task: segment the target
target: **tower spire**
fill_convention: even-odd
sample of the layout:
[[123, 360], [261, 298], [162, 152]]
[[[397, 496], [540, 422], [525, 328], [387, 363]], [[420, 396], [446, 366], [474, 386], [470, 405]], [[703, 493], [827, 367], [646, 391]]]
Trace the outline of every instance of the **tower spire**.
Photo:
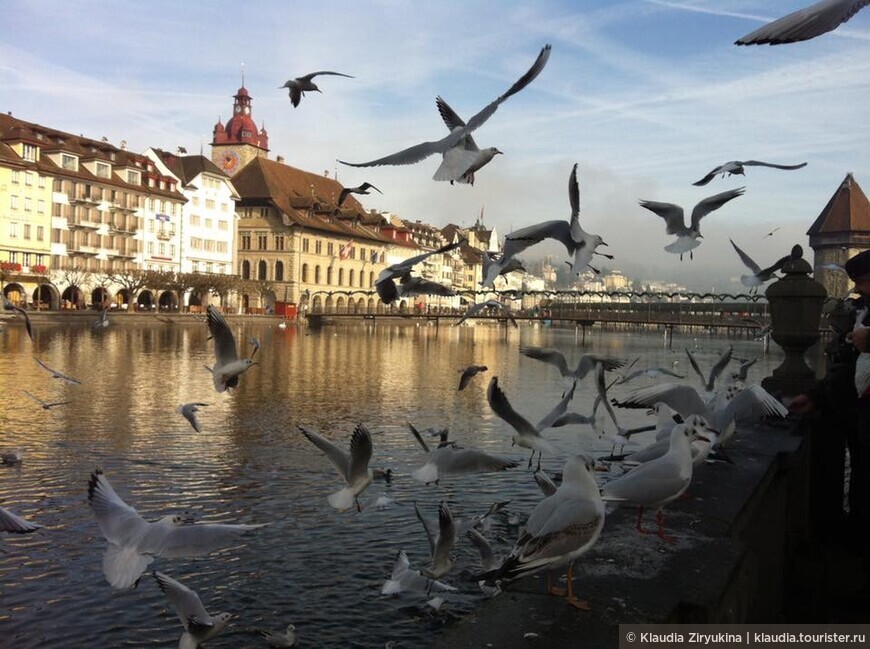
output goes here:
[[243, 61], [241, 64], [241, 86], [244, 87], [245, 85], [245, 65]]

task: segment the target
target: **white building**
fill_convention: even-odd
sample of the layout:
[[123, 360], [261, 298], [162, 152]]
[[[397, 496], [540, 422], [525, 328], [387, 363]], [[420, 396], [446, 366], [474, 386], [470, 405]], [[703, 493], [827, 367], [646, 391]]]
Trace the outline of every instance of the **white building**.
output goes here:
[[[235, 269], [237, 221], [235, 206], [239, 197], [228, 176], [207, 158], [197, 155], [176, 155], [151, 147], [144, 154], [155, 163], [160, 173], [177, 179], [179, 188], [186, 200], [179, 214], [154, 214], [146, 226], [146, 236], [152, 237], [146, 243], [146, 254], [152, 242], [166, 253], [176, 245], [180, 272], [199, 272], [225, 274], [232, 274]], [[153, 238], [151, 229], [152, 223], [154, 227]]]

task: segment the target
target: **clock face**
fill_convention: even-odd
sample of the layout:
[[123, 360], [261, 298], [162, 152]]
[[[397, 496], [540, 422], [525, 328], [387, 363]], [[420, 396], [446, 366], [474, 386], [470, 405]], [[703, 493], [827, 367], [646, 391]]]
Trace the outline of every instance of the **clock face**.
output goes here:
[[232, 174], [238, 169], [240, 162], [240, 157], [238, 152], [233, 149], [228, 149], [223, 154], [221, 165], [222, 170], [228, 174]]

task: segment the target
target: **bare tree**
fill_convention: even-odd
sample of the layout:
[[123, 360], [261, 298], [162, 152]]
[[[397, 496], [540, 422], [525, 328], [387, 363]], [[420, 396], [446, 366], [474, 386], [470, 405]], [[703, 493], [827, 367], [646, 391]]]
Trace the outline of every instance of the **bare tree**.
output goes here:
[[136, 304], [136, 299], [140, 291], [148, 285], [148, 276], [146, 272], [138, 269], [126, 269], [118, 271], [107, 271], [106, 276], [110, 282], [119, 285], [128, 292], [129, 302], [132, 306]]
[[[73, 290], [73, 297], [75, 297], [75, 291], [83, 292], [83, 288], [94, 281], [95, 276], [92, 272], [81, 266], [74, 260], [71, 265], [60, 267], [56, 272], [56, 276], [60, 284], [64, 285]], [[98, 282], [96, 283], [104, 288], [109, 285], [108, 280], [104, 286]]]

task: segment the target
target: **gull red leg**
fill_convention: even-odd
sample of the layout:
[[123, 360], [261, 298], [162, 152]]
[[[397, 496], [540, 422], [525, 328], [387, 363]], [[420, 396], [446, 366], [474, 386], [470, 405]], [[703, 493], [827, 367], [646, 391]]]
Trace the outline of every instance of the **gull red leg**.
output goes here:
[[589, 610], [590, 608], [588, 601], [576, 598], [573, 591], [573, 562], [568, 566], [567, 577], [567, 600], [568, 604], [576, 608], [585, 610]]
[[659, 509], [656, 516], [657, 521], [658, 525], [658, 530], [657, 534], [662, 540], [668, 543], [675, 543], [675, 538], [668, 536], [664, 533], [663, 518], [663, 513], [662, 509]]
[[643, 534], [647, 534], [652, 533], [643, 529], [642, 522], [644, 507], [640, 505], [636, 527], [637, 531]]

